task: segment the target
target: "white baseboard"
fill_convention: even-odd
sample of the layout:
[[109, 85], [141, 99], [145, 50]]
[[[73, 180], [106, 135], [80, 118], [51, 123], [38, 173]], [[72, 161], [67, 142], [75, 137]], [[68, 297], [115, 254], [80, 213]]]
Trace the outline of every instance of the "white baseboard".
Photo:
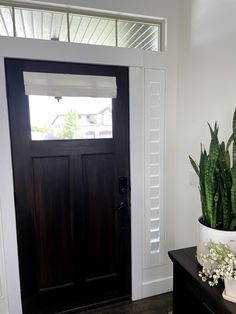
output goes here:
[[142, 298], [150, 297], [156, 295], [168, 292], [173, 290], [173, 278], [171, 275], [170, 277], [162, 278], [157, 280], [145, 282], [142, 285]]

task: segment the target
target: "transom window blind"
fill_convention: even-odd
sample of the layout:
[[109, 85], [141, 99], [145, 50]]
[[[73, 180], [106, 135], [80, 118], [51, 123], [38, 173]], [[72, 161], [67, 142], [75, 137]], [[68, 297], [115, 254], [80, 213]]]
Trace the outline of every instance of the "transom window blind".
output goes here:
[[115, 77], [103, 76], [81, 75], [66, 74], [50, 73], [28, 72], [23, 73], [24, 78], [25, 92], [26, 95], [35, 95], [58, 96], [88, 97], [99, 97], [116, 98], [117, 92], [116, 79]]

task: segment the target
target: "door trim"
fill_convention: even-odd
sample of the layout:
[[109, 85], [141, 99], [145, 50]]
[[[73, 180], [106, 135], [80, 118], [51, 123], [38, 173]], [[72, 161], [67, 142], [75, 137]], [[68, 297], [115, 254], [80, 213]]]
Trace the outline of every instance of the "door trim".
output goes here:
[[9, 313], [14, 314], [21, 313], [22, 306], [21, 303], [20, 286], [17, 243], [16, 230], [15, 207], [14, 200], [13, 177], [11, 158], [11, 149], [8, 116], [5, 75], [4, 59], [0, 57], [0, 79], [3, 84], [0, 84], [0, 101], [2, 105], [0, 107], [0, 138], [2, 150], [4, 152], [0, 157], [1, 172], [4, 179], [0, 183], [0, 192], [2, 216], [3, 240], [5, 263], [5, 272], [7, 285], [7, 289], [5, 297]]

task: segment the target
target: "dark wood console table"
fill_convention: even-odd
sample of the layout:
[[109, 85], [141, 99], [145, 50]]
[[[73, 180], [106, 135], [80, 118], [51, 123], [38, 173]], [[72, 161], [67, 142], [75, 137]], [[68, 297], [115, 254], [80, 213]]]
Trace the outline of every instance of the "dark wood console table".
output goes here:
[[196, 259], [196, 247], [182, 249], [169, 252], [169, 256], [173, 262], [174, 268], [173, 295], [173, 314], [213, 314], [211, 313], [219, 314], [236, 313], [236, 303], [232, 303], [223, 299], [222, 295], [223, 289], [223, 284], [216, 287], [210, 287], [208, 283], [202, 281], [198, 274], [198, 272], [201, 268]]

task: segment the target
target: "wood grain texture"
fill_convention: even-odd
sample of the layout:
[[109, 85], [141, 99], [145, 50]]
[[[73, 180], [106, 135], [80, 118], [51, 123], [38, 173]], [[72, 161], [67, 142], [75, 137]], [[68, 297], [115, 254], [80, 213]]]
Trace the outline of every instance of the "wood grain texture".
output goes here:
[[114, 156], [111, 154], [98, 154], [94, 155], [82, 155], [83, 186], [84, 207], [85, 227], [85, 237], [86, 247], [85, 258], [86, 262], [85, 271], [86, 280], [102, 280], [102, 276], [108, 276], [115, 272], [114, 256], [116, 255], [116, 245], [114, 237], [115, 229], [115, 211], [114, 196], [115, 192], [114, 177]]
[[73, 283], [73, 271], [74, 265], [73, 261], [72, 246], [73, 241], [71, 228], [72, 224], [72, 216], [69, 193], [70, 189], [69, 175], [70, 165], [68, 157], [51, 157], [47, 158], [33, 158], [34, 185], [35, 205], [35, 219], [36, 235], [37, 241], [36, 245], [38, 253], [39, 271], [39, 286], [40, 290], [47, 289], [66, 284]]

